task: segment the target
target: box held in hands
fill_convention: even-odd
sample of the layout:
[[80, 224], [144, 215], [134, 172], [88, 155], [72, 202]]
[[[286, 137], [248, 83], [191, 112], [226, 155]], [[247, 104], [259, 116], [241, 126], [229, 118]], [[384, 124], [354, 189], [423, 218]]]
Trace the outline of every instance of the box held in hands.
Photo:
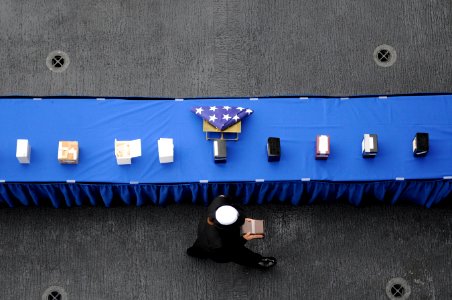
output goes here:
[[264, 230], [264, 221], [262, 220], [246, 219], [244, 224], [242, 225], [241, 230], [242, 235], [246, 234], [247, 233], [262, 235], [265, 235]]

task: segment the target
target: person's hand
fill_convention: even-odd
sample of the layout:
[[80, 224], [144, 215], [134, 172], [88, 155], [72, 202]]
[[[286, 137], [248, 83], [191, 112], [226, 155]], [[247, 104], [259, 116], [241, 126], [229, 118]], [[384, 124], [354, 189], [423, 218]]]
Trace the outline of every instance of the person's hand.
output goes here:
[[255, 239], [261, 239], [265, 236], [258, 234], [254, 234], [247, 232], [249, 233], [244, 234], [243, 237], [245, 240], [249, 241]]

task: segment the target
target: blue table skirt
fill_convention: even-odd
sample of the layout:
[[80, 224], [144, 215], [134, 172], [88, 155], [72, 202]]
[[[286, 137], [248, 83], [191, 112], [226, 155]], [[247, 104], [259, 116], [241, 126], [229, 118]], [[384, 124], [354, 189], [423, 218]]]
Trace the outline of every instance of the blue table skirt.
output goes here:
[[232, 195], [243, 200], [243, 204], [257, 204], [282, 202], [297, 205], [318, 202], [332, 202], [347, 200], [352, 204], [358, 206], [364, 201], [370, 200], [393, 204], [403, 201], [429, 207], [447, 199], [452, 199], [452, 180], [431, 180], [413, 181], [405, 180], [403, 181], [347, 182], [297, 181], [275, 182], [200, 183], [174, 184], [119, 184], [43, 183], [6, 183], [0, 184], [0, 206], [38, 206], [69, 207], [85, 205], [101, 206], [124, 205], [140, 206], [149, 204], [162, 205], [174, 203], [202, 203], [206, 205], [217, 195], [222, 194]]

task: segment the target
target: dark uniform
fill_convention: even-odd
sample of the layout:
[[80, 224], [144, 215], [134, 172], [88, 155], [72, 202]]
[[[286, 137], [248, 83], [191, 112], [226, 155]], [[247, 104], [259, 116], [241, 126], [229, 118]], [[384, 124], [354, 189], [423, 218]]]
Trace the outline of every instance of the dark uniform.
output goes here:
[[[209, 258], [217, 262], [235, 262], [242, 265], [251, 266], [257, 266], [263, 257], [259, 254], [255, 253], [244, 246], [247, 241], [241, 236], [240, 227], [245, 223], [245, 215], [243, 209], [232, 201], [229, 197], [224, 196], [220, 196], [215, 198], [209, 206], [207, 212], [207, 216], [203, 216], [198, 226], [198, 236], [193, 246], [187, 249], [187, 255], [203, 258]], [[239, 213], [237, 221], [229, 226], [221, 225], [215, 218], [215, 213], [218, 208], [224, 205], [229, 205], [234, 207]], [[207, 224], [207, 217], [214, 219], [214, 225]]]

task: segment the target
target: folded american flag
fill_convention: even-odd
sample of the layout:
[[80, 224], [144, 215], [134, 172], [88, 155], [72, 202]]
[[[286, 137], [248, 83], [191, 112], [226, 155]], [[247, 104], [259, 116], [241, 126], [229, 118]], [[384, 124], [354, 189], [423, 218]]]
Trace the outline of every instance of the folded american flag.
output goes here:
[[192, 107], [191, 111], [197, 115], [201, 117], [215, 127], [222, 131], [235, 124], [243, 119], [253, 113], [252, 109], [240, 107], [222, 106], [200, 106], [198, 107]]

